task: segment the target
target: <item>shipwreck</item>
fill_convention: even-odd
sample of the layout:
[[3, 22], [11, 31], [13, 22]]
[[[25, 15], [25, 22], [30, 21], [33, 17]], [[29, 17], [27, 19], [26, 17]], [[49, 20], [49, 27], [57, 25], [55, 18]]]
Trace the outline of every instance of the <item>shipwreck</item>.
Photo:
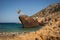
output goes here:
[[30, 28], [39, 26], [42, 22], [43, 21], [39, 19], [41, 18], [35, 17], [31, 17], [27, 15], [22, 14], [21, 11], [22, 10], [19, 10], [17, 11], [19, 15], [19, 19], [23, 25], [24, 28]]

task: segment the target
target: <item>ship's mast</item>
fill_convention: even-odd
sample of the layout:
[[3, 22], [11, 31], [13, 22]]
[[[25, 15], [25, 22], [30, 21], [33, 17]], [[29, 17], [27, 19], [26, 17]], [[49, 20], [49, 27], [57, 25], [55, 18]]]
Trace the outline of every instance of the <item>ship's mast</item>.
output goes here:
[[[17, 12], [19, 15], [20, 17], [21, 15], [21, 10], [19, 9], [18, 8]], [[19, 16], [19, 20], [22, 20], [20, 18]], [[23, 23], [21, 21], [18, 23]]]
[[20, 15], [18, 16], [25, 15], [23, 12], [21, 12], [20, 8], [19, 10], [18, 8], [17, 13]]
[[19, 10], [18, 8], [17, 13], [20, 14], [21, 12], [20, 8]]

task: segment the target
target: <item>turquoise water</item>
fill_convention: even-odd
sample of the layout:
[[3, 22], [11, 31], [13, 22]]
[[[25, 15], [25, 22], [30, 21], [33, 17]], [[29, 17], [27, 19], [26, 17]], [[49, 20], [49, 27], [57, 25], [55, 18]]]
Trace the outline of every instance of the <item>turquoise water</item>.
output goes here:
[[29, 31], [27, 32], [31, 31], [35, 31], [39, 29], [41, 27], [39, 26], [40, 27], [30, 28], [23, 28], [23, 25], [22, 24], [12, 23], [0, 23], [0, 32], [24, 32]]

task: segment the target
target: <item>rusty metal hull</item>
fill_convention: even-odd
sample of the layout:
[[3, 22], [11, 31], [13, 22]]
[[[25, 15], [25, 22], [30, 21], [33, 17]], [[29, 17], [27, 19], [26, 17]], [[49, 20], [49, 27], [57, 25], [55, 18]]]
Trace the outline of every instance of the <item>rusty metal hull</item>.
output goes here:
[[23, 25], [24, 28], [28, 28], [37, 27], [39, 25], [38, 21], [33, 19], [33, 18], [26, 15], [23, 15], [19, 16], [19, 19]]

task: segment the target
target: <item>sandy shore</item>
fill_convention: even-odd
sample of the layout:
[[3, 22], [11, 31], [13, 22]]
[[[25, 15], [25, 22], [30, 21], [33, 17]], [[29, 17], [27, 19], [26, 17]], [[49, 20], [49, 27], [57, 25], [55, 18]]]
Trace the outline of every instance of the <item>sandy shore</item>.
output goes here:
[[20, 32], [6, 32], [0, 33], [0, 40], [60, 40], [60, 21], [52, 21], [54, 22], [50, 21], [49, 20], [48, 24], [47, 24], [43, 27], [40, 29], [36, 31], [28, 32], [18, 33]]

